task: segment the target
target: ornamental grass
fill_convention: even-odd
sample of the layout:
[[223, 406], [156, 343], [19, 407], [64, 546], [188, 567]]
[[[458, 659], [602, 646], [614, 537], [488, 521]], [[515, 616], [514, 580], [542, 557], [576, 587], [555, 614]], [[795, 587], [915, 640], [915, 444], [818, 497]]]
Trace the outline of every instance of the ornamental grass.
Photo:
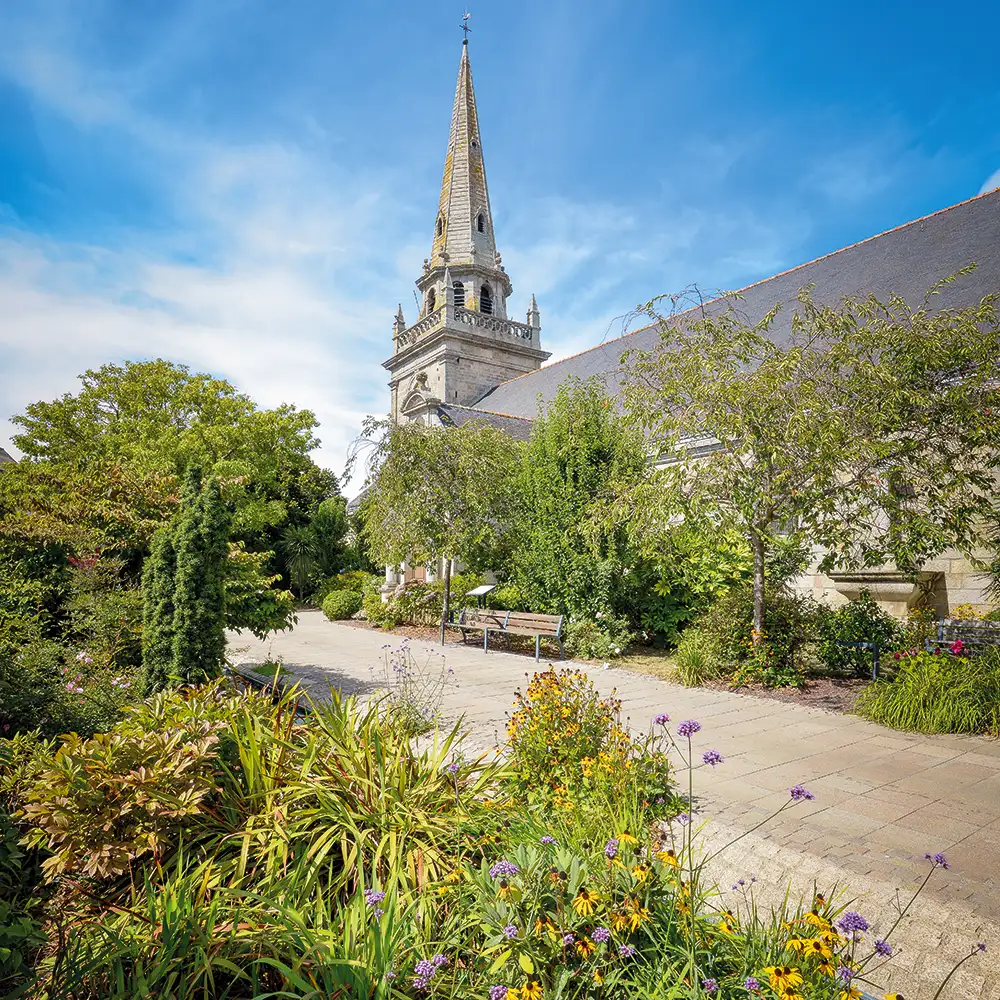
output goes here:
[[[300, 716], [297, 691], [272, 699], [216, 684], [160, 695], [131, 709], [111, 732], [90, 740], [0, 742], [6, 822], [16, 824], [28, 853], [42, 874], [18, 904], [32, 931], [16, 968], [0, 954], [0, 985], [28, 999], [346, 997], [532, 1000], [591, 998], [850, 998], [877, 988], [883, 963], [892, 959], [897, 924], [877, 930], [828, 892], [766, 910], [758, 905], [754, 880], [739, 880], [725, 896], [703, 874], [709, 860], [698, 847], [694, 785], [727, 765], [698, 720], [673, 721], [662, 711], [639, 737], [622, 727], [616, 698], [602, 698], [582, 673], [550, 670], [536, 674], [516, 700], [503, 753], [468, 761], [459, 726], [416, 744], [385, 704], [336, 699]], [[772, 815], [814, 799], [798, 784], [776, 799]], [[928, 878], [949, 864], [941, 854], [927, 855]], [[964, 963], [979, 953], [972, 942]]]

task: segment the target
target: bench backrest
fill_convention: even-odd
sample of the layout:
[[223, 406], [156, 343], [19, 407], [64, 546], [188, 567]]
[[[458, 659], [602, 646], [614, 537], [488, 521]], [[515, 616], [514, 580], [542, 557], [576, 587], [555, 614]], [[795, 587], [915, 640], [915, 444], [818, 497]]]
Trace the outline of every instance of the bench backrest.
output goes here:
[[510, 613], [504, 610], [484, 608], [463, 608], [459, 623], [471, 626], [487, 626], [500, 629], [504, 627], [507, 617]]
[[562, 616], [541, 614], [526, 612], [510, 612], [506, 624], [507, 629], [517, 628], [531, 631], [541, 635], [559, 636], [561, 631]]
[[1000, 622], [995, 622], [968, 620], [946, 620], [939, 622], [938, 637], [938, 642], [950, 644], [956, 640], [961, 640], [964, 644], [972, 646], [1000, 646]]

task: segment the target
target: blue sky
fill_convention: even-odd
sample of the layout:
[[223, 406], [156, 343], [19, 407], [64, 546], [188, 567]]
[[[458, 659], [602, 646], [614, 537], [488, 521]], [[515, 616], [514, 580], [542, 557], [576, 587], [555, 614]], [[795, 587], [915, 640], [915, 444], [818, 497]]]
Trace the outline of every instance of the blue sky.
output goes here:
[[[460, 49], [460, 4], [438, 0], [340, 3], [335, 0], [34, 0], [0, 6], [0, 445], [10, 448], [7, 418], [32, 400], [75, 390], [77, 373], [106, 361], [163, 356], [228, 377], [266, 406], [286, 401], [314, 409], [321, 420], [319, 461], [337, 470], [363, 416], [388, 406], [384, 369], [396, 303], [413, 317], [413, 282], [429, 249]], [[470, 49], [498, 244], [515, 287], [510, 313], [518, 318], [534, 291], [541, 307], [543, 346], [559, 358], [621, 331], [620, 317], [642, 300], [695, 283], [706, 289], [738, 287], [1000, 185], [1000, 70], [984, 48], [1000, 33], [1000, 4], [926, 2], [752, 3], [472, 0]]]

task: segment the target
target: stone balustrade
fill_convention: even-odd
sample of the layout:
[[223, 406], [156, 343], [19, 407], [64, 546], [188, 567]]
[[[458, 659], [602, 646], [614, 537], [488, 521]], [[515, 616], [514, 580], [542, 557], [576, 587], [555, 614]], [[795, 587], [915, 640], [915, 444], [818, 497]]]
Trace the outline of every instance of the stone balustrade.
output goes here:
[[455, 317], [457, 322], [515, 338], [531, 341], [533, 336], [533, 331], [530, 326], [494, 315], [487, 314], [457, 306], [455, 310]]
[[410, 345], [422, 336], [441, 326], [444, 321], [445, 307], [443, 306], [428, 314], [412, 326], [401, 333], [396, 340], [396, 346], [398, 350]]

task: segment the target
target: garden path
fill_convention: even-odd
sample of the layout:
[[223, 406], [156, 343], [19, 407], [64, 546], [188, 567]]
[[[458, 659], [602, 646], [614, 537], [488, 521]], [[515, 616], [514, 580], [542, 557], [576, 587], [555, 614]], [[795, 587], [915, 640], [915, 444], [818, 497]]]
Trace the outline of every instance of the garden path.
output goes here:
[[[701, 844], [710, 851], [745, 834], [710, 866], [723, 888], [754, 873], [759, 901], [778, 904], [789, 885], [794, 898], [834, 884], [846, 885], [876, 929], [888, 927], [897, 888], [905, 900], [926, 871], [925, 852], [944, 852], [953, 868], [937, 872], [895, 938], [903, 945], [883, 986], [930, 997], [952, 963], [977, 939], [1000, 950], [1000, 741], [974, 737], [916, 735], [889, 730], [861, 719], [737, 693], [678, 686], [646, 675], [582, 665], [603, 693], [616, 688], [632, 727], [644, 731], [654, 715], [667, 710], [675, 722], [696, 717], [704, 727], [695, 739], [695, 750], [718, 749], [726, 763], [698, 774], [696, 820], [704, 823]], [[379, 632], [329, 622], [318, 612], [303, 612], [295, 629], [262, 643], [247, 635], [230, 636], [230, 657], [237, 664], [281, 657], [317, 698], [332, 686], [364, 696], [375, 689], [385, 644], [398, 645], [399, 640]], [[531, 658], [450, 642], [444, 647], [412, 639], [408, 642], [417, 658], [442, 656], [455, 673], [458, 685], [446, 692], [442, 712], [451, 721], [463, 716], [470, 732], [466, 746], [487, 751], [501, 738], [514, 691], [535, 667]], [[992, 954], [970, 961], [951, 982], [946, 997], [1000, 1000], [1000, 965]], [[801, 782], [817, 796], [814, 801], [800, 803], [756, 831], [752, 829], [786, 800], [789, 787]]]

